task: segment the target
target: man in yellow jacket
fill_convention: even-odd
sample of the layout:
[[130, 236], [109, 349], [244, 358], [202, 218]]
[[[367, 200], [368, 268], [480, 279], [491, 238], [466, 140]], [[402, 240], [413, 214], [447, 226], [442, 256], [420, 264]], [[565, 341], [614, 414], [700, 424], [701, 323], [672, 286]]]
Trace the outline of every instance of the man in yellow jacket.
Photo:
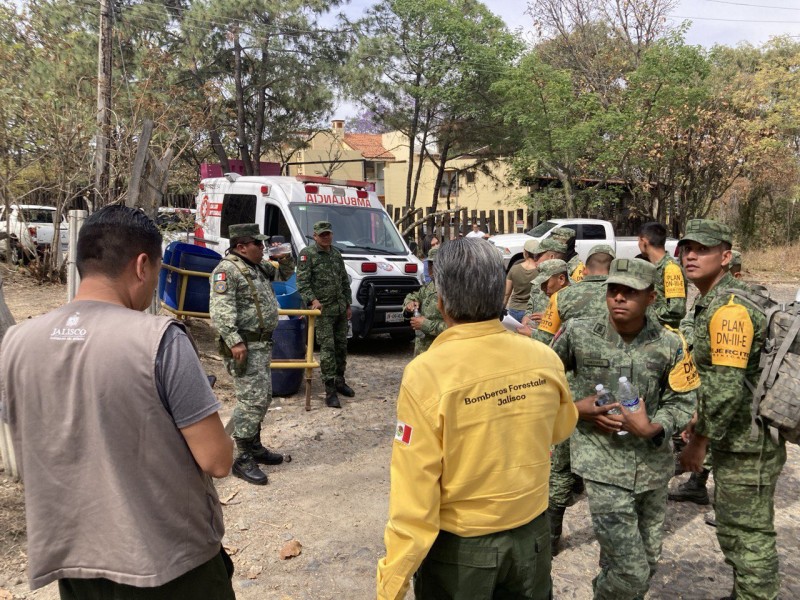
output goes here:
[[449, 327], [434, 340], [429, 350], [412, 361], [405, 370], [397, 403], [398, 420], [392, 456], [389, 519], [385, 532], [386, 556], [378, 562], [377, 591], [378, 599], [403, 599], [413, 573], [416, 600], [438, 597], [466, 598], [491, 597], [496, 594], [541, 599], [551, 597], [549, 525], [547, 519], [550, 446], [568, 438], [578, 420], [559, 358], [544, 345], [506, 331], [499, 320], [503, 307], [504, 275], [500, 256], [491, 244], [478, 239], [458, 239], [445, 244], [437, 255], [438, 305]]

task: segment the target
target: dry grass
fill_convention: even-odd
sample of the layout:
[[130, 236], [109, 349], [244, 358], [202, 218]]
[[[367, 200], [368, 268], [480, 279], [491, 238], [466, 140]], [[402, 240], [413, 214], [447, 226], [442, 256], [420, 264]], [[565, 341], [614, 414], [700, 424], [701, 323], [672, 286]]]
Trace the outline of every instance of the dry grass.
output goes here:
[[800, 281], [800, 244], [796, 243], [790, 246], [777, 246], [743, 252], [743, 267], [746, 274], [752, 274], [769, 281], [795, 282]]

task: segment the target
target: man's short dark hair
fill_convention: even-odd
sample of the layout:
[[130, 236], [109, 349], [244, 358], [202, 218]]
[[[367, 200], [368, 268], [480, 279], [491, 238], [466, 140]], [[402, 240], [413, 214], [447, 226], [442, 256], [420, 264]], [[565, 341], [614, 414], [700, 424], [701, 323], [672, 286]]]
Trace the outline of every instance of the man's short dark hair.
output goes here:
[[667, 235], [667, 229], [663, 224], [656, 222], [647, 222], [640, 229], [639, 236], [647, 240], [649, 244], [658, 249], [664, 249], [665, 247]]
[[145, 252], [152, 261], [160, 260], [162, 238], [157, 226], [142, 210], [122, 205], [110, 205], [99, 210], [88, 217], [81, 229], [78, 240], [76, 266], [81, 277], [96, 274], [100, 274], [112, 278], [118, 277], [135, 257]]
[[596, 274], [599, 272], [603, 272], [608, 273], [610, 269], [610, 265], [613, 260], [612, 256], [603, 252], [597, 252], [589, 257], [586, 262], [586, 267]]

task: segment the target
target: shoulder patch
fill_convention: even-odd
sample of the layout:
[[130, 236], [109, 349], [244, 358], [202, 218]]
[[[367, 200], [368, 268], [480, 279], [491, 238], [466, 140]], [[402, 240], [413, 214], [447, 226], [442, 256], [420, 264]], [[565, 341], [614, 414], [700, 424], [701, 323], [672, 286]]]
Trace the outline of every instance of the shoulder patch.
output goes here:
[[539, 324], [538, 329], [554, 335], [556, 334], [561, 326], [561, 320], [558, 311], [558, 291], [551, 298]]
[[585, 276], [585, 266], [583, 262], [579, 262], [578, 266], [574, 269], [570, 276], [573, 281], [577, 283], [583, 280]]
[[227, 289], [227, 281], [223, 278], [219, 280], [215, 279], [213, 287], [214, 291], [218, 294], [222, 294], [226, 293]]
[[406, 445], [410, 445], [413, 430], [412, 426], [402, 422], [398, 420], [394, 441], [398, 441]]
[[305, 254], [301, 254], [300, 257], [300, 262], [306, 262], [308, 258], [309, 257]]
[[691, 391], [697, 389], [700, 385], [700, 377], [692, 357], [688, 349], [687, 343], [682, 335], [674, 330], [671, 330], [677, 334], [680, 339], [681, 345], [678, 349], [676, 355], [676, 362], [669, 374], [668, 381], [670, 388], [676, 392], [682, 393]]
[[665, 298], [669, 299], [676, 298], [686, 298], [686, 293], [685, 284], [682, 270], [675, 262], [669, 262], [664, 269], [664, 282]]
[[753, 340], [754, 330], [753, 323], [747, 310], [744, 306], [734, 303], [734, 296], [731, 295], [729, 302], [725, 305], [716, 310], [709, 323], [709, 330], [712, 365], [733, 367], [743, 369], [747, 367]]

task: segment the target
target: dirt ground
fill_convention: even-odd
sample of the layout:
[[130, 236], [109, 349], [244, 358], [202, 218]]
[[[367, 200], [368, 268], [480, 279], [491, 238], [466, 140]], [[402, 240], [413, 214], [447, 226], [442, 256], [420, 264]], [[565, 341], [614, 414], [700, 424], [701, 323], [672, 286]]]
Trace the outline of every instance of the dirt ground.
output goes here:
[[[412, 356], [411, 345], [378, 337], [352, 346], [349, 358], [348, 380], [357, 393], [340, 411], [325, 408], [318, 372], [313, 382], [311, 412], [305, 412], [303, 391], [294, 396], [275, 399], [264, 425], [266, 444], [292, 457], [291, 462], [268, 468], [270, 485], [257, 488], [231, 476], [216, 482], [223, 503], [227, 531], [224, 542], [235, 562], [234, 587], [239, 600], [360, 600], [374, 597], [376, 563], [383, 553], [383, 531], [388, 509], [389, 463], [395, 424], [395, 399], [404, 367]], [[647, 598], [706, 600], [726, 595], [732, 584], [730, 569], [725, 565], [713, 529], [703, 522], [708, 507], [669, 503], [663, 557]], [[48, 600], [59, 598], [55, 585], [30, 593], [26, 577], [24, 509], [21, 486], [0, 471], [0, 600], [30, 598]], [[596, 574], [599, 550], [593, 536], [585, 497], [566, 512], [564, 549], [553, 561], [554, 598], [591, 599], [591, 578]], [[776, 502], [776, 521], [781, 563], [782, 598], [800, 598], [800, 557], [796, 552], [800, 540], [800, 447], [790, 446], [789, 459], [779, 483]], [[28, 276], [3, 270], [5, 299], [18, 322], [50, 310], [66, 300], [66, 286], [37, 284]], [[223, 404], [223, 421], [229, 420], [234, 400], [231, 382], [213, 348], [213, 333], [207, 321], [192, 318], [188, 323], [199, 344], [204, 367], [219, 378], [216, 390]], [[783, 300], [793, 299], [797, 284], [768, 283], [774, 297]], [[294, 559], [280, 560], [279, 551], [289, 539], [302, 543], [302, 553]], [[671, 482], [677, 486], [686, 475]]]

